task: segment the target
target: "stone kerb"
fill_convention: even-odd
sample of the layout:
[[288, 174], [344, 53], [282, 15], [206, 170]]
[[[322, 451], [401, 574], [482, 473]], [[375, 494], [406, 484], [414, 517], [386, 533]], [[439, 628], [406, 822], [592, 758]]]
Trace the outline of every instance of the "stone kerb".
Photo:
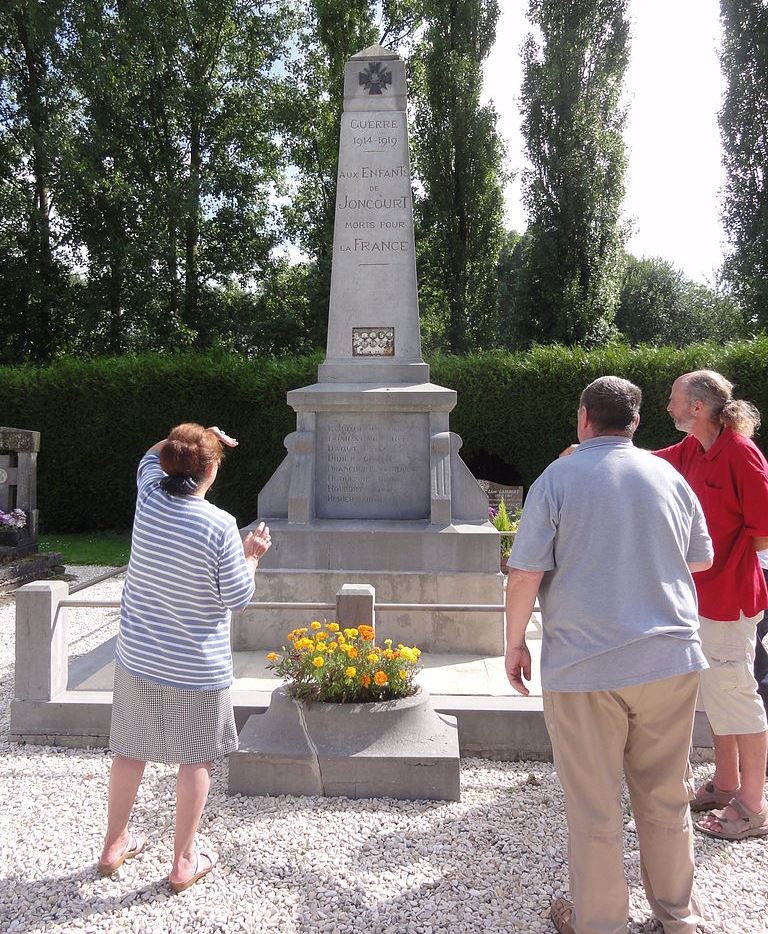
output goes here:
[[61, 581], [39, 581], [25, 585], [16, 591], [15, 697], [17, 701], [50, 701], [66, 690], [68, 678], [68, 644], [65, 614], [59, 611], [59, 603], [69, 595], [68, 583]]

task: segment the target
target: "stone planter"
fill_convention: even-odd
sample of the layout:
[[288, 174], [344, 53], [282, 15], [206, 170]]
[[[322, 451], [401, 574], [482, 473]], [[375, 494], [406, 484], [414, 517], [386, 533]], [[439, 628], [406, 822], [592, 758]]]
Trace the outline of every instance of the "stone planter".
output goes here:
[[353, 798], [384, 797], [407, 799], [460, 800], [457, 718], [435, 713], [426, 691], [400, 700], [377, 703], [357, 704], [306, 703], [296, 700], [282, 687], [274, 690], [267, 712], [251, 716], [240, 734], [240, 749], [229, 758], [229, 792], [250, 795], [302, 795], [343, 796]]

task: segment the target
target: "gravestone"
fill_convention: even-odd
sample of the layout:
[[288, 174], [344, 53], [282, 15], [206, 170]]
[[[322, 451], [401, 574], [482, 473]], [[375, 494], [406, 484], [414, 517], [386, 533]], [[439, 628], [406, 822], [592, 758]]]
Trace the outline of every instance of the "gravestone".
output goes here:
[[41, 579], [64, 571], [61, 553], [38, 554], [37, 465], [37, 456], [40, 449], [40, 432], [8, 427], [0, 427], [0, 510], [6, 514], [20, 509], [24, 514], [27, 523], [21, 528], [0, 525], [0, 593], [13, 589], [31, 580]]
[[22, 510], [26, 518], [26, 525], [19, 529], [0, 525], [0, 556], [8, 558], [19, 557], [37, 551], [38, 527], [38, 511], [36, 507], [36, 484], [37, 454], [40, 448], [40, 433], [34, 431], [0, 426], [0, 511], [7, 514], [17, 509]]
[[[406, 83], [403, 59], [385, 48], [376, 45], [352, 57], [345, 69], [326, 360], [319, 367], [317, 384], [290, 391], [286, 399], [297, 415], [297, 429], [284, 440], [288, 455], [258, 496], [258, 518], [269, 522], [274, 546], [261, 561], [256, 600], [331, 602], [343, 583], [372, 583], [381, 603], [500, 604], [502, 600], [498, 534], [488, 521], [488, 499], [458, 454], [462, 440], [449, 428], [449, 415], [456, 404], [456, 391], [432, 384], [421, 352], [406, 111]], [[500, 613], [438, 610], [387, 612], [380, 622], [387, 636], [428, 650], [502, 654], [503, 622]], [[307, 612], [245, 610], [234, 619], [233, 644], [238, 650], [282, 645], [286, 630], [306, 621]]]

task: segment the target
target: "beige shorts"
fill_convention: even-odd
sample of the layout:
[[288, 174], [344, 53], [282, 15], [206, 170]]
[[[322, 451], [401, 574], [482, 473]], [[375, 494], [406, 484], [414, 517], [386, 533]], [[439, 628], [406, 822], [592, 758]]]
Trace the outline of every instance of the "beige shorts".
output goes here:
[[700, 700], [715, 735], [735, 735], [759, 733], [767, 730], [766, 712], [759, 694], [753, 672], [755, 650], [756, 628], [763, 614], [748, 618], [742, 614], [736, 621], [717, 621], [700, 616], [700, 635], [704, 654], [710, 667], [700, 673]]

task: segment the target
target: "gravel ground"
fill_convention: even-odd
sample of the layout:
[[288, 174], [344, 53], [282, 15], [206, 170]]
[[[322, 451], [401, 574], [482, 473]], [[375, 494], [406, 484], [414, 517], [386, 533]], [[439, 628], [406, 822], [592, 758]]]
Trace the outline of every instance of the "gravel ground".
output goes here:
[[[109, 758], [106, 752], [8, 744], [8, 707], [13, 691], [13, 598], [0, 598], [0, 931], [35, 932], [265, 932], [370, 932], [374, 934], [501, 932], [524, 934], [555, 931], [547, 916], [551, 898], [567, 891], [566, 846], [561, 790], [551, 765], [538, 763], [505, 763], [471, 759], [462, 760], [462, 802], [448, 803], [306, 798], [247, 798], [226, 796], [226, 763], [217, 768], [200, 835], [220, 854], [221, 864], [204, 882], [175, 897], [164, 883], [171, 855], [174, 769], [149, 764], [136, 806], [132, 825], [148, 832], [148, 851], [107, 879], [99, 878], [94, 869], [105, 821]], [[768, 931], [768, 838], [730, 844], [696, 835], [698, 885], [709, 909], [708, 934], [757, 934]], [[106, 610], [69, 611], [72, 653], [89, 650], [116, 631], [116, 612]], [[654, 931], [639, 881], [639, 855], [628, 803], [625, 865], [631, 885], [632, 933]], [[112, 596], [118, 587], [113, 581], [84, 592], [86, 596]], [[701, 762], [696, 771], [702, 779], [712, 768]], [[79, 575], [99, 573], [100, 569], [69, 569]]]

